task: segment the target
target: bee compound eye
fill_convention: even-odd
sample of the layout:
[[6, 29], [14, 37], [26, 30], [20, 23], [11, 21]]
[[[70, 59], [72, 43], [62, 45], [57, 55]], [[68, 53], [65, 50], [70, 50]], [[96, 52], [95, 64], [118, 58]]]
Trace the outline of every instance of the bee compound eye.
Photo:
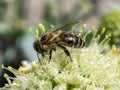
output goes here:
[[40, 46], [38, 44], [36, 47], [36, 50], [39, 50], [40, 48]]
[[40, 47], [38, 46], [36, 46], [36, 51], [40, 53], [41, 53]]
[[38, 44], [34, 43], [34, 48], [38, 53], [38, 51], [40, 48], [40, 46]]

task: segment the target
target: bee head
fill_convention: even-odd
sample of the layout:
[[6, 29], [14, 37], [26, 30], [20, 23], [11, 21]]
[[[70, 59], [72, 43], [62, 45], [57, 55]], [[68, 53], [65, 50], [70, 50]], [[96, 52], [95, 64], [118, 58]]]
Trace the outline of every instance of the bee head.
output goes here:
[[42, 54], [44, 51], [41, 47], [39, 43], [39, 40], [36, 40], [33, 44], [34, 49], [37, 51], [37, 52]]

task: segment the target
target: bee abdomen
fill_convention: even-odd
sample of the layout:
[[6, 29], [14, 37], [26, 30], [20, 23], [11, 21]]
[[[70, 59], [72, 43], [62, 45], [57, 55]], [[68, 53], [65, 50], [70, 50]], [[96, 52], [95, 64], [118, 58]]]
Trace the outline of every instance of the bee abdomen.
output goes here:
[[85, 45], [85, 43], [80, 36], [78, 38], [76, 35], [76, 38], [74, 46], [76, 48], [84, 47]]
[[71, 33], [67, 34], [63, 39], [62, 37], [62, 41], [65, 43], [63, 43], [64, 45], [76, 48], [84, 47], [85, 46], [85, 42], [83, 41], [81, 37], [74, 34], [69, 34]]

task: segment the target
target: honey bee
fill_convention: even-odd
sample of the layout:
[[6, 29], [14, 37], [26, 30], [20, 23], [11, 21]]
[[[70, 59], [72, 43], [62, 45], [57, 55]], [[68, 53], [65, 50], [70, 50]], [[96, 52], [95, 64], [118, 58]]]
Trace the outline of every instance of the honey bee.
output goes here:
[[69, 23], [52, 31], [50, 32], [48, 32], [42, 36], [37, 40], [33, 43], [33, 46], [37, 53], [37, 54], [41, 54], [43, 58], [45, 55], [45, 53], [49, 53], [49, 63], [52, 57], [52, 52], [55, 51], [56, 51], [56, 47], [58, 47], [62, 49], [63, 49], [63, 50], [68, 57], [69, 57], [71, 61], [73, 61], [71, 57], [70, 53], [66, 47], [65, 46], [77, 48], [81, 48], [85, 46], [85, 42], [84, 41], [79, 34], [77, 34], [70, 32], [73, 27], [73, 25], [75, 25], [79, 23], [78, 21], [74, 21], [74, 22]]

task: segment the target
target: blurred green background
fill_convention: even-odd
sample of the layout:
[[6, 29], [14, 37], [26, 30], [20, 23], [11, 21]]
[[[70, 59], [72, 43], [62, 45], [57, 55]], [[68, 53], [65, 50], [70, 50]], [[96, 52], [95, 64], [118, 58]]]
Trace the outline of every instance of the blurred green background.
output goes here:
[[[32, 45], [35, 39], [34, 32], [30, 33], [29, 31], [29, 27], [31, 26], [38, 25], [39, 22], [46, 22], [54, 25], [58, 25], [66, 23], [75, 20], [81, 20], [82, 22], [87, 24], [88, 28], [92, 27], [93, 25], [97, 26], [100, 31], [104, 26], [106, 29], [106, 33], [111, 33], [112, 35], [110, 45], [115, 44], [119, 47], [120, 43], [120, 0], [70, 0], [0, 0], [0, 66], [3, 64], [6, 66], [12, 66], [17, 69], [21, 65], [21, 61], [26, 60], [30, 61], [35, 60], [37, 60], [36, 52], [34, 50]], [[3, 70], [0, 68], [0, 87], [3, 86], [6, 81], [3, 77], [3, 73], [5, 72], [9, 74], [11, 76], [15, 76], [10, 73], [10, 72]]]

